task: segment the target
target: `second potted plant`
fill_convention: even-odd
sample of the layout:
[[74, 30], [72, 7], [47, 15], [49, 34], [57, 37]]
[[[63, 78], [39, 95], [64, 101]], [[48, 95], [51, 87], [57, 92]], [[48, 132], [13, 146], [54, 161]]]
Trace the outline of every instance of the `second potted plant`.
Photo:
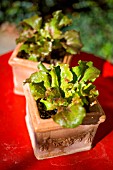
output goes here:
[[[14, 79], [14, 92], [17, 94], [22, 94], [23, 96], [23, 91], [22, 84], [23, 80], [30, 76], [31, 73], [37, 70], [37, 65], [39, 61], [41, 61], [48, 67], [50, 63], [55, 64], [58, 62], [69, 63], [70, 63], [72, 55], [75, 54], [79, 53], [80, 49], [81, 49], [82, 45], [79, 34], [80, 33], [74, 30], [68, 30], [68, 26], [72, 24], [72, 20], [62, 13], [62, 11], [57, 11], [52, 14], [52, 17], [47, 20], [45, 20], [41, 17], [36, 15], [22, 21], [20, 24], [22, 26], [22, 30], [17, 40], [17, 46], [9, 60], [9, 63], [12, 67]], [[64, 30], [67, 29], [67, 31]]]
[[39, 72], [32, 73], [29, 78], [25, 80], [23, 86], [26, 99], [26, 121], [34, 153], [37, 159], [44, 159], [57, 156], [66, 155], [74, 153], [91, 149], [94, 136], [99, 125], [101, 123], [105, 121], [105, 115], [99, 103], [96, 98], [98, 95], [98, 91], [93, 84], [94, 80], [99, 76], [100, 71], [94, 67], [92, 62], [79, 61], [79, 65], [71, 68], [69, 68], [69, 65], [61, 63], [54, 66], [52, 64], [48, 70], [41, 62], [38, 66]]

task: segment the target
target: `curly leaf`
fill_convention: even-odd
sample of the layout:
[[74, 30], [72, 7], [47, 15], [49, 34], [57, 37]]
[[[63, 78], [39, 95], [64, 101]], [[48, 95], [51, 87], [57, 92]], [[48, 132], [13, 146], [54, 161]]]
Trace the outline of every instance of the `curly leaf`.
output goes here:
[[65, 107], [62, 111], [58, 112], [55, 116], [54, 114], [53, 120], [57, 123], [61, 125], [60, 126], [67, 128], [74, 128], [81, 124], [82, 124], [83, 118], [85, 117], [86, 113], [85, 108], [78, 104], [77, 105], [73, 105], [69, 108], [65, 109]]
[[36, 72], [31, 74], [30, 78], [27, 79], [26, 82], [37, 83], [45, 82], [44, 83], [45, 88], [49, 88], [50, 87], [50, 83], [48, 75], [46, 72], [40, 71], [41, 72]]
[[86, 68], [85, 69], [86, 65], [84, 64], [85, 63], [80, 60], [79, 63], [78, 61], [79, 66], [72, 67], [72, 72], [75, 74], [73, 75], [77, 77], [74, 79], [77, 79], [77, 81], [83, 76], [84, 72], [84, 71]]
[[52, 87], [54, 88], [50, 88], [46, 89], [45, 95], [44, 99], [41, 99], [40, 102], [44, 104], [47, 111], [48, 110], [53, 110], [58, 108], [62, 106], [67, 106], [68, 104], [67, 100], [61, 97], [61, 94], [58, 88]]
[[67, 16], [63, 14], [61, 10], [57, 10], [59, 11], [55, 11], [53, 14], [54, 23], [57, 23], [57, 27], [60, 29], [65, 26], [67, 26], [71, 24], [72, 23], [72, 19], [68, 18]]
[[53, 67], [49, 73], [51, 76], [52, 79], [51, 82], [52, 80], [51, 87], [58, 87], [59, 86], [58, 79], [57, 75], [55, 71], [55, 67], [54, 69]]
[[31, 54], [29, 58], [29, 60], [33, 61], [37, 61], [38, 57], [36, 54]]
[[44, 66], [45, 65], [41, 63], [43, 62], [39, 62], [38, 65], [38, 69], [47, 73], [49, 72], [48, 69]]
[[19, 52], [23, 50], [24, 51], [27, 53], [29, 49], [29, 45], [27, 44], [22, 44], [19, 49]]
[[85, 95], [89, 96], [91, 92], [92, 89], [95, 89], [95, 85], [91, 84], [93, 83], [87, 83], [89, 84], [85, 84], [82, 90], [83, 90], [82, 95], [84, 96]]
[[50, 23], [46, 23], [45, 28], [46, 31], [49, 32], [50, 36], [51, 34], [52, 39], [59, 39], [62, 33], [58, 28], [57, 23], [57, 21], [53, 19]]
[[82, 42], [81, 44], [80, 36], [78, 32], [74, 30], [68, 30], [70, 31], [66, 31], [63, 36], [63, 37], [65, 41], [63, 42], [64, 41], [61, 42], [63, 46], [66, 50], [68, 53], [73, 54], [77, 54], [79, 52], [82, 47]]
[[60, 67], [61, 73], [60, 77], [61, 75], [61, 81], [62, 83], [65, 82], [63, 83], [70, 82], [73, 80], [73, 76], [72, 72], [71, 72], [68, 64], [64, 64], [60, 63], [59, 65]]
[[45, 30], [48, 31], [53, 39], [60, 39], [62, 34], [61, 28], [65, 27], [71, 24], [72, 22], [72, 20], [67, 17], [67, 16], [63, 14], [61, 10], [57, 10], [59, 11], [55, 11], [53, 14], [53, 18], [51, 18], [51, 20], [47, 23], [45, 25]]
[[65, 95], [65, 97], [69, 97], [70, 96], [72, 92], [73, 84], [68, 82], [71, 82], [73, 80], [73, 76], [72, 72], [71, 72], [68, 64], [58, 64], [60, 65], [61, 73], [60, 72], [61, 80], [61, 85], [60, 86], [63, 91], [64, 91]]
[[[43, 40], [41, 41], [40, 42], [41, 43], [37, 45], [39, 45], [37, 49], [37, 53], [41, 56], [43, 57], [49, 55], [52, 50], [52, 42], [50, 41]], [[39, 42], [38, 42], [38, 43], [39, 43]]]
[[[27, 44], [22, 44], [19, 50], [19, 52], [24, 51], [28, 56], [27, 60], [28, 59], [34, 61], [38, 61], [39, 57], [39, 54], [36, 52], [38, 52], [37, 48], [38, 50], [38, 45], [37, 45], [33, 43], [25, 43]], [[23, 58], [26, 58], [24, 56], [23, 54]]]
[[29, 38], [34, 36], [34, 31], [31, 29], [27, 29], [29, 30], [24, 30], [20, 33], [19, 37], [16, 39], [16, 42], [17, 44], [23, 42], [27, 41], [28, 39]]
[[97, 97], [99, 94], [98, 90], [96, 90], [96, 86], [91, 83], [88, 83], [88, 84], [84, 86], [82, 90], [84, 91], [82, 91], [83, 97], [84, 95], [89, 97], [89, 98], [93, 97]]
[[72, 24], [72, 20], [70, 19], [65, 15], [64, 15], [61, 20], [60, 20], [58, 25], [59, 25], [60, 28], [62, 28], [71, 24]]
[[56, 99], [61, 97], [61, 95], [58, 88], [52, 87], [54, 88], [50, 88], [46, 89], [45, 97], [46, 99], [51, 101], [52, 103], [53, 100], [57, 100]]
[[56, 109], [56, 105], [53, 103], [47, 100], [41, 99], [40, 102], [44, 104], [47, 111], [48, 110], [52, 110]]
[[99, 71], [96, 67], [89, 67], [85, 72], [83, 78], [80, 80], [85, 82], [89, 81], [93, 81], [91, 82], [95, 81], [96, 78], [99, 77], [100, 73], [100, 69]]
[[41, 99], [40, 102], [44, 104], [46, 109], [47, 110], [51, 110], [58, 109], [63, 106], [68, 106], [68, 104], [67, 100], [59, 96], [58, 97], [59, 94], [56, 95], [58, 96], [54, 96], [54, 93], [53, 95], [53, 99], [52, 97], [52, 93], [49, 97], [48, 95], [48, 98], [44, 99]]
[[75, 92], [72, 98], [72, 100], [70, 104], [68, 105], [70, 106], [74, 105], [79, 104], [83, 105], [82, 100], [78, 94], [79, 93]]
[[37, 83], [39, 84], [34, 83], [30, 83], [30, 89], [33, 96], [35, 100], [40, 99], [38, 98], [43, 98], [45, 95], [45, 88], [42, 83]]
[[27, 25], [32, 26], [30, 27], [38, 31], [41, 27], [42, 21], [42, 17], [37, 16], [39, 15], [35, 15], [27, 19], [25, 19], [24, 18], [23, 23], [29, 24]]
[[78, 66], [72, 67], [72, 72], [74, 72], [77, 77], [77, 81], [81, 79], [80, 78], [84, 76], [85, 71], [86, 71], [90, 66], [91, 68], [93, 63], [89, 61], [89, 62], [79, 60], [78, 62]]
[[42, 29], [44, 28], [40, 29], [40, 34], [43, 38], [47, 39], [51, 39], [51, 35], [49, 31], [49, 24], [47, 23], [45, 23], [44, 29]]

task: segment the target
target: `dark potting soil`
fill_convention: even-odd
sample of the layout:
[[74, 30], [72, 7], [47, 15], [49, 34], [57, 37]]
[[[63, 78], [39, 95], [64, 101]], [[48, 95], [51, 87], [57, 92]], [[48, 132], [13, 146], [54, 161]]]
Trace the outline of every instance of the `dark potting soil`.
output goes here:
[[40, 115], [41, 118], [44, 119], [48, 119], [52, 117], [53, 114], [54, 116], [57, 112], [56, 108], [55, 110], [51, 110], [49, 111], [45, 110], [44, 106], [43, 102], [42, 104], [39, 100], [36, 101]]
[[[37, 58], [37, 62], [41, 61], [46, 63], [55, 65], [57, 62], [63, 62], [64, 54], [63, 52], [61, 55], [60, 51], [59, 53], [57, 49], [56, 51], [54, 50], [51, 54], [51, 56], [49, 56], [41, 57]], [[29, 60], [30, 55], [23, 50], [17, 54], [17, 56], [18, 58], [27, 59]]]
[[[36, 101], [37, 105], [40, 115], [41, 118], [44, 119], [49, 119], [50, 118], [57, 113], [57, 109], [53, 110], [51, 110], [47, 111], [44, 106], [44, 104], [39, 101], [41, 100], [38, 100]], [[86, 109], [86, 113], [89, 113], [90, 112], [90, 108], [89, 105], [84, 105], [85, 109]]]

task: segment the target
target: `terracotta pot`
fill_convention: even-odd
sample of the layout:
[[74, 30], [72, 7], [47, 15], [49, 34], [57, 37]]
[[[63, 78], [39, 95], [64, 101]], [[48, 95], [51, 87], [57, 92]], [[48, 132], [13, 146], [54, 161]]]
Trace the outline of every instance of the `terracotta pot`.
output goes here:
[[29, 84], [25, 84], [23, 87], [26, 99], [26, 122], [31, 141], [34, 152], [35, 155], [37, 159], [44, 159], [59, 156], [66, 155], [82, 151], [90, 150], [92, 147], [92, 143], [99, 124], [105, 121], [105, 115], [100, 105], [97, 100], [92, 102], [91, 107], [91, 112], [86, 114], [87, 115], [83, 121], [83, 124], [75, 128], [64, 128], [54, 122], [52, 118], [48, 119], [41, 119], [39, 113], [36, 102], [33, 97], [31, 93], [29, 88]]
[[[17, 57], [18, 52], [21, 45], [22, 44], [18, 44], [12, 54], [8, 62], [11, 65], [13, 73], [14, 90], [14, 92], [15, 94], [24, 95], [23, 90], [23, 80], [27, 79], [33, 72], [38, 71], [37, 64], [38, 66], [38, 62], [31, 61], [26, 59], [22, 59]], [[67, 63], [69, 64], [71, 60], [72, 56], [71, 55], [69, 56], [65, 56], [63, 62], [63, 63]], [[43, 63], [48, 69], [49, 65], [50, 64], [45, 63]]]

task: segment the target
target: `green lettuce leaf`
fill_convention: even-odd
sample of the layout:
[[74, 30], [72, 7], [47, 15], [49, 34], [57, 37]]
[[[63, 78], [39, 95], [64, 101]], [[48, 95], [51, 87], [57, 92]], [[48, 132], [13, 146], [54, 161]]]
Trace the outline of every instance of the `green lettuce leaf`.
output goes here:
[[31, 74], [30, 78], [26, 79], [26, 82], [37, 83], [45, 82], [44, 83], [45, 88], [49, 88], [50, 87], [50, 83], [49, 78], [47, 73], [43, 71], [39, 71], [41, 72], [36, 72]]
[[23, 23], [25, 23], [35, 30], [39, 31], [39, 30], [41, 27], [42, 21], [42, 17], [37, 16], [39, 15], [35, 15], [31, 17], [23, 20]]
[[[67, 16], [63, 14], [61, 10], [59, 10], [54, 12], [53, 11], [53, 16], [54, 22], [52, 23], [56, 23], [57, 27], [60, 29], [71, 24], [72, 23], [72, 19], [68, 18]], [[52, 19], [52, 21], [53, 21], [53, 20]]]
[[62, 30], [61, 29], [66, 26], [70, 25], [72, 22], [72, 20], [67, 17], [67, 16], [63, 14], [61, 10], [57, 10], [59, 11], [55, 11], [53, 14], [53, 16], [50, 21], [45, 24], [45, 30], [50, 33], [51, 37], [54, 39], [60, 39], [62, 34]]
[[90, 60], [89, 62], [83, 61], [80, 60], [78, 63], [80, 65], [72, 68], [72, 74], [73, 72], [75, 77], [76, 75], [76, 81], [74, 85], [75, 90], [78, 94], [80, 96], [83, 98], [83, 103], [85, 100], [85, 103], [87, 103], [84, 97], [86, 96], [90, 97], [94, 97], [98, 96], [99, 92], [98, 94], [98, 90], [96, 90], [96, 87], [91, 83], [94, 82], [97, 77], [99, 77], [100, 73], [100, 69], [99, 71], [96, 67], [94, 67], [92, 62]]
[[50, 74], [51, 76], [51, 87], [56, 87], [57, 89], [59, 85], [58, 81], [58, 78], [56, 73], [55, 68], [51, 68]]
[[38, 65], [38, 69], [41, 71], [43, 71], [47, 73], [50, 71], [44, 66], [45, 65], [41, 63], [43, 62], [39, 62]]
[[[30, 83], [30, 89], [33, 96], [35, 100], [37, 100], [44, 97], [45, 95], [45, 88], [43, 84], [41, 83], [36, 84], [38, 83]], [[37, 91], [37, 89], [38, 89], [38, 90]]]
[[81, 81], [87, 82], [88, 81], [92, 81], [93, 83], [98, 76], [99, 78], [100, 72], [96, 67], [89, 67], [85, 72], [83, 77], [82, 77]]
[[52, 103], [46, 99], [47, 100], [41, 99], [40, 102], [43, 103], [47, 111], [48, 110], [52, 110], [56, 109], [56, 105], [53, 103]]
[[55, 87], [50, 88], [46, 89], [45, 95], [44, 99], [41, 99], [40, 102], [44, 104], [47, 111], [48, 110], [52, 110], [57, 109], [62, 106], [67, 106], [68, 104], [67, 100], [63, 98], [62, 98], [61, 94], [59, 90], [59, 88]]
[[81, 124], [83, 120], [84, 116], [85, 118], [86, 112], [83, 106], [82, 106], [78, 104], [76, 105], [72, 105], [71, 107], [67, 108], [64, 107], [62, 110], [63, 111], [58, 112], [57, 114], [53, 116], [53, 120], [57, 123], [61, 125], [60, 126], [67, 128], [74, 128]]
[[44, 38], [41, 42], [40, 40], [40, 45], [38, 41], [38, 47], [36, 53], [41, 57], [47, 56], [51, 53], [52, 49], [52, 42], [50, 41], [44, 40]]
[[87, 62], [79, 60], [78, 62], [78, 66], [72, 67], [72, 72], [76, 74], [73, 76], [77, 75], [76, 76], [78, 82], [82, 76], [83, 77], [85, 71], [88, 67]]
[[60, 88], [64, 91], [65, 95], [66, 98], [70, 97], [73, 89], [73, 85], [74, 84], [70, 83], [73, 79], [73, 75], [72, 72], [71, 72], [68, 64], [59, 64], [61, 72], [60, 73], [61, 79], [61, 83]]
[[63, 47], [65, 48], [68, 53], [73, 54], [77, 54], [80, 50], [82, 48], [82, 44], [80, 38], [80, 36], [78, 32], [74, 30], [68, 30], [70, 31], [66, 31], [63, 36], [64, 42], [62, 39], [62, 43], [61, 41]]

